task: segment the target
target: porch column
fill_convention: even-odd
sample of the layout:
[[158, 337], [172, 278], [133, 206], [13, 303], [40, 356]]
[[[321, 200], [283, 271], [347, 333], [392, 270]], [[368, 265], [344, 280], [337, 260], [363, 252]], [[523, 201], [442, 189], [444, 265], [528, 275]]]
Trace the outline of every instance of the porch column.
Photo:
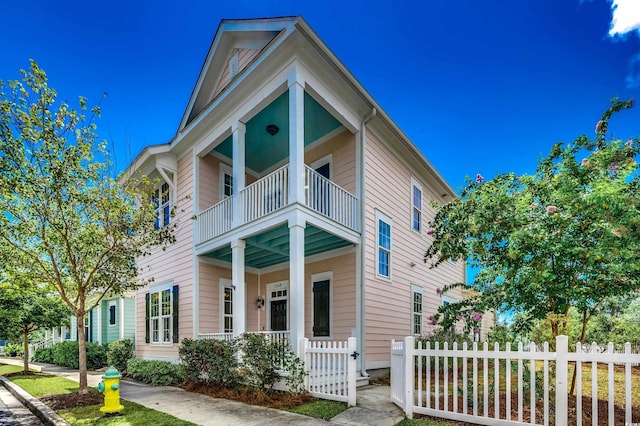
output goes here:
[[242, 224], [242, 217], [243, 207], [241, 203], [240, 193], [245, 188], [245, 132], [246, 128], [245, 124], [238, 121], [232, 128], [232, 142], [233, 148], [232, 152], [233, 158], [233, 171], [232, 169], [233, 179], [232, 210], [232, 227], [236, 227]]
[[[99, 303], [97, 307], [97, 343], [102, 345], [102, 302]], [[91, 322], [89, 326], [92, 326]]]
[[297, 73], [293, 72], [289, 79], [289, 165], [290, 172], [289, 183], [289, 203], [305, 204], [304, 179], [304, 172], [305, 174], [304, 162], [304, 82], [298, 81]]
[[232, 254], [232, 285], [233, 293], [232, 297], [233, 321], [233, 334], [235, 338], [246, 331], [246, 302], [245, 279], [245, 248], [246, 244], [244, 240], [238, 239], [231, 242]]
[[296, 215], [289, 220], [290, 242], [290, 284], [289, 288], [290, 294], [290, 341], [293, 349], [299, 357], [300, 355], [300, 340], [304, 338], [305, 332], [304, 289], [305, 268], [304, 235], [306, 223], [301, 216]]

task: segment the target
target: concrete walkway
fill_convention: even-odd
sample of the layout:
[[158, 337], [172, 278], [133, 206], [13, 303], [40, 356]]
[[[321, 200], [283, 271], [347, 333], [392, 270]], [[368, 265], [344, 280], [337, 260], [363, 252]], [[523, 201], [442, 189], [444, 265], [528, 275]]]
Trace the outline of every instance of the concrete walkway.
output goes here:
[[[261, 407], [185, 391], [179, 388], [168, 386], [151, 386], [128, 379], [123, 379], [121, 387], [121, 398], [163, 412], [199, 425], [262, 425], [267, 424], [290, 425], [325, 425], [334, 424], [356, 426], [361, 425], [392, 426], [403, 419], [402, 411], [390, 402], [390, 391], [388, 386], [369, 386], [357, 389], [357, 406], [349, 409], [334, 418], [329, 422], [279, 410]], [[29, 363], [34, 370], [57, 375], [79, 382], [79, 371], [49, 364]], [[95, 387], [102, 379], [102, 372], [88, 371], [88, 384]], [[23, 365], [21, 360], [0, 357], [0, 363]]]

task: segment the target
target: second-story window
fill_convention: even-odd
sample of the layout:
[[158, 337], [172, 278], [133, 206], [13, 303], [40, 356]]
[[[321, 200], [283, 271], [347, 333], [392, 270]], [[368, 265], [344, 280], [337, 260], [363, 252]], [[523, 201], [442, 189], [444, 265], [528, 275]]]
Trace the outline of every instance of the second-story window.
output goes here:
[[152, 199], [156, 213], [155, 218], [155, 228], [157, 229], [169, 225], [171, 213], [170, 198], [170, 186], [166, 183], [162, 183], [160, 187], [153, 192]]
[[390, 278], [391, 254], [391, 219], [380, 212], [376, 212], [377, 224], [377, 275], [384, 278]]
[[422, 187], [412, 178], [412, 229], [417, 232], [421, 232], [422, 226]]
[[224, 164], [220, 164], [220, 186], [221, 200], [233, 196], [233, 177], [231, 168]]

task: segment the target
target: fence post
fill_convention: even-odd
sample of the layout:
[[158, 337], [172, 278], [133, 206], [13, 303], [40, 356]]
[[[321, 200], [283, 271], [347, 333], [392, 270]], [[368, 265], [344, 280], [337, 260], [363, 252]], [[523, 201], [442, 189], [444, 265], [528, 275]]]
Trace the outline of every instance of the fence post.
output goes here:
[[347, 355], [347, 359], [348, 393], [348, 406], [352, 407], [356, 405], [356, 358], [357, 357], [356, 350], [356, 337], [349, 337], [347, 341], [348, 351]]
[[413, 417], [414, 391], [414, 366], [415, 338], [411, 336], [404, 337], [404, 371], [405, 397], [405, 405], [404, 410], [407, 418], [412, 419]]
[[566, 426], [568, 421], [568, 352], [568, 337], [564, 335], [560, 335], [556, 337], [556, 393], [555, 422], [556, 426]]
[[300, 356], [299, 358], [303, 361], [304, 365], [304, 371], [308, 374], [305, 374], [304, 381], [304, 389], [310, 392], [309, 385], [309, 377], [311, 365], [310, 355], [307, 351], [309, 339], [304, 337], [300, 342], [299, 352]]

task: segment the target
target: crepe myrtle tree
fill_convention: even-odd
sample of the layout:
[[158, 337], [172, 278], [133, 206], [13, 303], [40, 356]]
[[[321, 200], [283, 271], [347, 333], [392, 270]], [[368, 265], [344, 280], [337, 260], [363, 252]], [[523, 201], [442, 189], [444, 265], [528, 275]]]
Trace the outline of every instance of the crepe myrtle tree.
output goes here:
[[176, 224], [159, 228], [155, 226], [155, 207], [151, 197], [152, 182], [145, 177], [131, 177], [125, 181], [116, 179], [111, 167], [106, 143], [98, 138], [95, 121], [100, 115], [100, 106], [88, 110], [86, 99], [80, 96], [77, 109], [65, 101], [56, 101], [56, 91], [49, 86], [47, 76], [35, 61], [31, 61], [29, 69], [20, 71], [23, 78], [0, 83], [0, 229], [0, 247], [2, 259], [23, 275], [20, 279], [47, 284], [68, 305], [77, 319], [77, 332], [79, 347], [80, 393], [87, 393], [86, 352], [84, 318], [108, 294], [119, 294], [147, 283], [139, 277], [139, 270], [136, 260], [150, 253], [151, 248], [173, 243]]
[[[607, 137], [609, 121], [613, 114], [633, 106], [633, 102], [614, 99], [596, 126], [594, 139], [582, 134], [571, 144], [558, 143], [553, 146], [549, 155], [541, 159], [533, 175], [500, 174], [490, 181], [479, 175], [464, 188], [460, 197], [445, 205], [440, 206], [428, 232], [434, 237], [426, 252], [425, 261], [436, 267], [449, 258], [465, 260], [479, 271], [470, 288], [474, 290], [467, 299], [441, 309], [444, 325], [451, 325], [462, 313], [467, 316], [489, 309], [507, 310], [520, 313], [532, 319], [549, 319], [554, 342], [558, 333], [565, 333], [567, 317], [571, 306], [578, 311], [582, 320], [580, 341], [584, 342], [587, 323], [607, 297], [627, 294], [640, 288], [640, 175], [637, 160], [640, 151], [639, 139], [615, 140]], [[443, 288], [444, 292], [466, 284], [459, 283]]]

